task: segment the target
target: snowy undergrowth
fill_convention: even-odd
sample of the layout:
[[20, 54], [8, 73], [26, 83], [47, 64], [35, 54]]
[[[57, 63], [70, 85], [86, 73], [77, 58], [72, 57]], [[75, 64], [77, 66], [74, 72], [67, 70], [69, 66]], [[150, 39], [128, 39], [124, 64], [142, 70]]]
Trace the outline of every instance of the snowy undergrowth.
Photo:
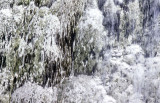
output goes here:
[[149, 100], [149, 103], [154, 103], [159, 101], [159, 84], [160, 86], [159, 79], [159, 75], [160, 71], [159, 67], [160, 57], [149, 58], [145, 58], [144, 56], [144, 52], [140, 46], [138, 45], [133, 44], [124, 48], [120, 48], [113, 50], [111, 50], [111, 54], [108, 59], [107, 54], [107, 60], [100, 65], [99, 66], [102, 73], [99, 75], [105, 86], [105, 90], [107, 91], [108, 95], [110, 95], [116, 99], [118, 103], [136, 103], [134, 102], [144, 103]]
[[31, 102], [32, 103], [55, 103], [57, 98], [56, 93], [57, 93], [56, 88], [51, 88], [53, 87], [47, 88], [48, 87], [44, 88], [34, 83], [28, 82], [26, 83], [21, 87], [15, 91], [12, 95], [11, 102], [16, 103], [27, 103]]
[[18, 89], [12, 94], [12, 102], [20, 103], [21, 102], [26, 103], [31, 102], [38, 103], [42, 102], [49, 103], [56, 103], [54, 102], [63, 103], [103, 103], [116, 103], [116, 100], [109, 96], [107, 94], [103, 86], [101, 81], [98, 77], [94, 77], [90, 76], [81, 75], [77, 77], [70, 77], [68, 81], [66, 78], [65, 82], [60, 85], [61, 86], [50, 88], [44, 88], [36, 84], [35, 84], [28, 82]]
[[[50, 8], [44, 7], [36, 7], [33, 1], [26, 5], [13, 5], [12, 10], [9, 6], [11, 6], [7, 0], [1, 0], [5, 2], [3, 4], [0, 0], [0, 33], [1, 39], [0, 44], [1, 58], [2, 62], [6, 58], [6, 65], [2, 63], [0, 69], [0, 102], [8, 103], [12, 90], [11, 100], [17, 102], [33, 102], [37, 103], [42, 102], [55, 103], [53, 102], [64, 103], [76, 102], [81, 103], [126, 103], [160, 103], [160, 60], [159, 51], [160, 47], [158, 47], [159, 37], [158, 33], [159, 29], [159, 17], [157, 7], [159, 4], [158, 0], [155, 0], [154, 8], [151, 9], [155, 12], [154, 17], [156, 23], [153, 27], [155, 31], [155, 35], [151, 35], [153, 30], [150, 31], [148, 28], [143, 29], [142, 25], [145, 19], [149, 17], [146, 8], [148, 6], [145, 1], [143, 5], [137, 0], [114, 0], [100, 0], [104, 3], [101, 11], [97, 4], [97, 0], [86, 0], [77, 2], [73, 0], [57, 0]], [[71, 47], [67, 45], [67, 41], [70, 46], [71, 37], [70, 33], [76, 34], [75, 47], [77, 54], [72, 68], [76, 71], [79, 76], [72, 76], [68, 78], [65, 78], [67, 74], [63, 70], [69, 71], [71, 68]], [[59, 69], [54, 66], [59, 66], [61, 61], [52, 64], [52, 61], [56, 61], [59, 57], [63, 62], [64, 69], [61, 64]], [[146, 51], [152, 51], [154, 47], [153, 57], [146, 56]], [[54, 86], [51, 84], [55, 79], [59, 79], [61, 83]], [[61, 45], [57, 45], [56, 37], [59, 37]], [[52, 87], [46, 87], [48, 83]], [[43, 72], [47, 73], [42, 77]], [[81, 75], [83, 74], [87, 74], [91, 76]], [[61, 77], [63, 74], [63, 80], [61, 81]], [[80, 18], [80, 22], [76, 21]], [[141, 31], [145, 31], [144, 35]], [[40, 83], [44, 83], [43, 87]], [[138, 6], [145, 6], [141, 8]], [[143, 9], [145, 9], [143, 14]]]

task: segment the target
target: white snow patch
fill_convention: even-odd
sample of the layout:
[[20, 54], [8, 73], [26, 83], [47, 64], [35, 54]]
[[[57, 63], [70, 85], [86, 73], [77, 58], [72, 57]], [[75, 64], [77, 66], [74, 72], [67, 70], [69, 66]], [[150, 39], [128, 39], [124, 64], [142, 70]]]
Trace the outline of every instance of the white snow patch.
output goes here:
[[82, 103], [98, 103], [96, 102], [101, 103], [116, 103], [116, 100], [110, 96], [108, 96], [101, 81], [98, 77], [94, 77], [82, 75], [81, 75], [77, 77], [72, 77], [69, 81], [68, 83], [63, 86], [64, 88], [62, 96], [64, 98], [66, 98], [62, 101], [69, 101], [66, 103], [71, 103], [73, 102], [80, 103], [84, 102]]
[[10, 17], [12, 16], [12, 11], [9, 9], [3, 9], [1, 10], [0, 11], [0, 15], [2, 13], [4, 15]]
[[29, 101], [33, 103], [52, 103], [56, 101], [57, 99], [56, 92], [57, 92], [55, 88], [52, 89], [51, 87], [49, 88], [44, 88], [36, 84], [35, 84], [28, 82], [26, 83], [21, 87], [16, 90], [12, 95], [11, 100], [13, 102], [19, 103], [21, 102], [28, 103]]
[[123, 3], [123, 0], [118, 0], [119, 3]]
[[18, 22], [18, 24], [22, 22], [23, 19], [22, 19], [24, 16], [24, 8], [21, 6], [23, 5], [19, 6], [15, 6], [13, 9], [13, 19], [14, 19], [17, 24]]
[[60, 52], [60, 51], [57, 45], [56, 46], [56, 42], [55, 38], [56, 40], [56, 34], [57, 36], [60, 29], [60, 23], [58, 17], [57, 17], [53, 15], [48, 15], [44, 17], [44, 23], [46, 23], [46, 31], [45, 31], [47, 34], [45, 38], [44, 48], [46, 52], [47, 56], [50, 56], [50, 54], [54, 55], [54, 57], [58, 57]]

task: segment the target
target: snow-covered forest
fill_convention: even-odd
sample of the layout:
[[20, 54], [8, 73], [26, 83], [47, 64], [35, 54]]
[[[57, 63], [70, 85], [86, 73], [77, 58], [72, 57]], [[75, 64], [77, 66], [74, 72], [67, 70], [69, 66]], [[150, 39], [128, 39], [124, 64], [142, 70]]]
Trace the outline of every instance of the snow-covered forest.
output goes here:
[[160, 0], [0, 0], [0, 103], [160, 103]]

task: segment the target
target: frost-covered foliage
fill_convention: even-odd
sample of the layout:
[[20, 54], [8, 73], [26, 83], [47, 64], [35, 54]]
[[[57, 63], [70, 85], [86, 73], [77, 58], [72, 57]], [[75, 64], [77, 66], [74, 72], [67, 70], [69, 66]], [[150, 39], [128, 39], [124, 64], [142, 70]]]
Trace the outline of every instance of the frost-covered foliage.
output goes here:
[[133, 45], [129, 46], [125, 47], [127, 48], [122, 48], [111, 50], [111, 56], [108, 58], [108, 55], [106, 55], [108, 59], [105, 61], [102, 61], [101, 65], [99, 65], [101, 72], [99, 75], [105, 86], [107, 93], [116, 99], [118, 103], [136, 103], [134, 102], [144, 103], [148, 101], [150, 103], [158, 103], [159, 99], [159, 72], [159, 57], [149, 58], [145, 58], [144, 52], [140, 46], [138, 45]]
[[12, 102], [21, 102], [26, 103], [31, 102], [38, 103], [42, 102], [47, 103], [56, 103], [54, 102], [63, 103], [85, 103], [98, 103], [96, 102], [105, 103], [116, 103], [116, 99], [115, 101], [112, 97], [108, 96], [104, 88], [101, 83], [100, 79], [97, 77], [93, 77], [82, 75], [81, 76], [75, 77], [70, 78], [69, 80], [65, 80], [65, 82], [58, 87], [51, 88], [43, 88], [38, 85], [30, 83], [30, 82], [25, 83], [24, 85], [15, 91], [12, 95]]
[[7, 40], [10, 39], [8, 45], [7, 43], [3, 44], [6, 46], [6, 68], [11, 70], [11, 75], [12, 75], [14, 79], [14, 83], [16, 83], [16, 87], [17, 87], [23, 83], [22, 81], [27, 80], [36, 81], [42, 84], [43, 80], [42, 75], [45, 69], [45, 63], [49, 57], [54, 58], [54, 60], [58, 60], [55, 58], [58, 58], [60, 54], [59, 49], [56, 44], [56, 36], [58, 33], [60, 29], [60, 23], [58, 17], [57, 17], [50, 12], [48, 8], [44, 7], [39, 9], [39, 8], [35, 6], [33, 2], [30, 2], [30, 4], [28, 7], [16, 6], [16, 4], [12, 11], [11, 9], [10, 12], [12, 13], [11, 16], [11, 21], [12, 25], [10, 25], [11, 31], [5, 32], [7, 34], [4, 34]]
[[57, 99], [56, 94], [57, 96], [56, 92], [56, 88], [51, 89], [53, 88], [52, 87], [46, 88], [44, 88], [36, 84], [33, 84], [29, 82], [26, 83], [21, 87], [15, 91], [12, 95], [12, 97], [11, 102], [20, 103], [29, 103], [27, 102], [36, 103], [52, 103], [56, 102], [56, 97]]
[[89, 3], [86, 8], [86, 10], [81, 18], [78, 26], [78, 30], [75, 43], [74, 52], [75, 50], [74, 57], [74, 66], [75, 72], [74, 70], [75, 75], [83, 73], [91, 75], [93, 72], [94, 74], [97, 65], [97, 61], [100, 52], [105, 43], [105, 37], [106, 33], [102, 24], [103, 18], [102, 14], [98, 8], [96, 0], [88, 0], [87, 3]]
[[[61, 81], [62, 78], [69, 76], [71, 69], [71, 56], [72, 52], [71, 50], [73, 42], [71, 36], [73, 33], [75, 28], [74, 28], [83, 9], [83, 1], [77, 2], [72, 0], [63, 2], [59, 0], [55, 1], [54, 0], [50, 1], [45, 1], [46, 3], [48, 2], [56, 4], [56, 6], [51, 4], [49, 9], [43, 1], [40, 5], [35, 4], [39, 1], [27, 0], [15, 0], [12, 2], [8, 2], [3, 0], [2, 4], [5, 3], [11, 6], [4, 8], [0, 9], [0, 35], [1, 39], [0, 43], [1, 49], [0, 61], [1, 59], [0, 68], [1, 72], [0, 75], [2, 78], [1, 84], [1, 88], [2, 94], [6, 94], [2, 92], [6, 92], [9, 101], [9, 95], [17, 88], [23, 85], [26, 81], [35, 82], [42, 86], [51, 86], [56, 84]], [[65, 7], [70, 8], [69, 10], [70, 12], [66, 11]]]
[[0, 82], [0, 100], [3, 102], [8, 102], [9, 100], [10, 88], [11, 82], [10, 82], [13, 78], [11, 74], [11, 70], [10, 68], [6, 68], [7, 64], [6, 62], [8, 58], [7, 57], [6, 55], [9, 51], [8, 45], [12, 44], [11, 43], [10, 38], [8, 38], [6, 37], [10, 35], [9, 32], [11, 32], [12, 28], [12, 26], [10, 25], [12, 22], [12, 15], [10, 9], [6, 9], [8, 8], [4, 9], [1, 9], [0, 12], [0, 63], [1, 61], [0, 66], [0, 79], [1, 77]]
[[160, 39], [159, 35], [160, 27], [160, 0], [0, 0], [0, 103], [14, 102], [25, 103], [31, 102], [38, 103], [42, 102], [47, 103], [97, 103], [160, 103], [160, 97]]

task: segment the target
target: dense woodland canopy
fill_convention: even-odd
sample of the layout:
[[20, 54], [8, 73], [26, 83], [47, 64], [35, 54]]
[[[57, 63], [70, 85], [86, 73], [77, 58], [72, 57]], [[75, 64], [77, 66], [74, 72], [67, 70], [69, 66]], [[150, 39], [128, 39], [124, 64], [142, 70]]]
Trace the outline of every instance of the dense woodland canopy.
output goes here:
[[67, 103], [135, 103], [159, 103], [160, 101], [160, 49], [160, 0], [0, 0], [0, 103], [6, 103], [10, 102], [17, 103]]

